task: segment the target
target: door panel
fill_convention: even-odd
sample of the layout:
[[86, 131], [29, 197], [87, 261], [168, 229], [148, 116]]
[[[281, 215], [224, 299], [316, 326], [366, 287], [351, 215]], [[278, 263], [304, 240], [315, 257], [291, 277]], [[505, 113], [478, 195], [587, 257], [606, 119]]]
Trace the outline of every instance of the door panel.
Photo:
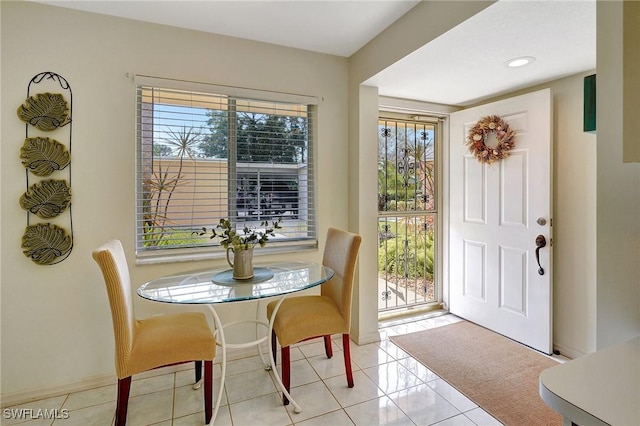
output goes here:
[[464, 284], [464, 296], [477, 299], [479, 301], [486, 302], [486, 282], [484, 278], [486, 276], [485, 272], [486, 258], [486, 244], [469, 241], [464, 241], [464, 260], [463, 264], [465, 269]]
[[486, 179], [485, 168], [472, 156], [468, 156], [463, 159], [464, 163], [464, 175], [467, 177], [464, 180], [464, 195], [465, 217], [465, 222], [482, 224], [486, 224], [486, 204], [485, 206], [486, 195], [485, 191], [486, 185]]
[[[540, 250], [540, 258], [545, 271], [544, 275], [539, 275], [535, 253], [537, 236], [542, 235], [551, 242], [551, 95], [549, 89], [457, 112], [450, 116], [449, 187], [450, 191], [449, 270], [450, 308], [451, 312], [546, 353], [552, 352], [551, 326], [552, 286], [551, 244]], [[516, 142], [508, 158], [493, 164], [482, 164], [468, 151], [465, 140], [469, 129], [482, 117], [495, 114], [501, 116], [516, 133]], [[540, 217], [546, 218], [546, 225], [539, 225], [535, 220]]]
[[519, 151], [511, 154], [508, 161], [500, 162], [500, 202], [501, 212], [500, 217], [502, 226], [510, 226], [520, 228], [526, 228], [527, 196], [528, 181], [527, 164], [528, 156], [526, 152]]
[[[526, 316], [526, 285], [527, 281], [526, 270], [526, 251], [521, 250], [514, 248], [500, 247], [500, 289], [501, 301], [500, 308], [508, 310], [514, 313]], [[510, 283], [510, 285], [505, 285], [505, 283]]]

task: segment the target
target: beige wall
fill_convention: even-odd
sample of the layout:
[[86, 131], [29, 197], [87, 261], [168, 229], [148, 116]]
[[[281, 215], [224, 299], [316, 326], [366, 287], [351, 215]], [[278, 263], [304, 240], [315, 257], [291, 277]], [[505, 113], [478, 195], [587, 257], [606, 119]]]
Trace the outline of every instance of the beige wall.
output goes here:
[[[122, 239], [132, 271], [133, 283], [140, 283], [172, 271], [222, 265], [223, 259], [184, 264], [135, 265], [134, 250], [135, 85], [132, 77], [137, 74], [317, 96], [323, 99], [318, 108], [317, 172], [320, 249], [297, 254], [301, 259], [320, 260], [327, 227], [347, 227], [347, 191], [342, 189], [347, 179], [347, 59], [338, 57], [203, 33], [68, 10], [34, 3], [1, 1], [1, 107], [1, 258], [1, 385], [3, 405], [20, 398], [114, 381], [112, 323], [102, 278], [90, 252], [101, 243], [112, 238]], [[19, 150], [24, 140], [25, 127], [14, 111], [24, 102], [29, 79], [43, 71], [58, 72], [70, 82], [73, 94], [72, 195], [74, 246], [71, 256], [56, 266], [38, 266], [23, 255], [20, 246], [25, 223], [25, 213], [17, 203], [25, 188], [25, 172], [20, 163]], [[180, 308], [136, 300], [139, 317]], [[246, 315], [255, 316], [254, 305], [244, 304], [241, 308], [219, 310], [224, 320]]]
[[624, 87], [623, 104], [623, 124], [624, 128], [623, 135], [623, 157], [625, 162], [640, 162], [640, 119], [639, 121], [640, 111], [640, 75], [640, 32], [638, 25], [640, 21], [640, 1], [626, 1], [624, 5], [622, 26], [623, 30], [623, 83]]
[[[597, 246], [596, 345], [598, 349], [620, 342], [640, 334], [640, 163], [623, 163], [623, 99], [627, 96], [637, 96], [637, 93], [628, 92], [624, 86], [623, 70], [625, 58], [623, 54], [623, 2], [597, 1], [597, 139]], [[640, 26], [627, 27], [627, 31], [640, 32]], [[638, 120], [637, 110], [632, 119]]]
[[596, 148], [597, 138], [595, 134], [583, 132], [583, 77], [594, 72], [589, 72], [552, 82], [547, 86], [552, 88], [553, 101], [554, 209], [553, 223], [554, 227], [554, 281], [553, 337], [554, 347], [570, 357], [576, 357], [595, 350], [596, 249], [595, 212], [596, 200]]

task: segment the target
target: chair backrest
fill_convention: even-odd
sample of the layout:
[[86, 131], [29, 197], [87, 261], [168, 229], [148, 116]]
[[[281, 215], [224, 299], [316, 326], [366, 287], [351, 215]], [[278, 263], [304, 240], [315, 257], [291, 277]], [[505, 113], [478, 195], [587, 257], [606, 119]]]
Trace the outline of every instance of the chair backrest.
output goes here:
[[119, 240], [111, 240], [94, 250], [92, 256], [101, 268], [107, 290], [112, 316], [115, 340], [116, 360], [116, 372], [119, 378], [125, 377], [120, 374], [127, 370], [125, 364], [132, 347], [135, 329], [135, 316], [132, 297], [130, 276], [128, 266], [122, 245]]
[[347, 326], [349, 326], [350, 322], [353, 287], [353, 282], [355, 273], [357, 257], [361, 241], [360, 235], [340, 230], [333, 228], [329, 228], [323, 256], [323, 265], [324, 265], [334, 270], [334, 275], [332, 279], [321, 286], [321, 294], [332, 299], [339, 308]]

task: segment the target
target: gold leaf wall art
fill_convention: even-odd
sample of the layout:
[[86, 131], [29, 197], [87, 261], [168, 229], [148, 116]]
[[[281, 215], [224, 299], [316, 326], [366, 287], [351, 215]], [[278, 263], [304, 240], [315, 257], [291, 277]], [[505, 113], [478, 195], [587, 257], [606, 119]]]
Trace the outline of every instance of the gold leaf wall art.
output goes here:
[[[74, 237], [71, 196], [71, 164], [73, 97], [71, 88], [67, 80], [62, 76], [53, 72], [46, 71], [35, 75], [29, 82], [27, 89], [27, 98], [17, 109], [17, 117], [25, 123], [25, 134], [20, 152], [20, 159], [25, 170], [26, 190], [19, 199], [19, 204], [26, 212], [26, 226], [22, 239], [22, 253], [37, 265], [55, 265], [67, 259], [72, 252]], [[55, 139], [43, 136], [43, 132], [55, 134]], [[41, 222], [48, 221], [55, 220], [55, 224]], [[66, 143], [58, 142], [66, 139]]]
[[43, 219], [49, 219], [58, 216], [67, 209], [71, 201], [71, 195], [70, 188], [65, 180], [59, 180], [49, 179], [37, 183], [30, 186], [29, 190], [20, 197], [20, 204], [22, 208]]
[[23, 253], [33, 261], [38, 264], [43, 265], [50, 265], [56, 262], [60, 258], [68, 254], [72, 247], [72, 240], [65, 230], [53, 224], [46, 223], [27, 226], [22, 239], [22, 245]]
[[32, 125], [37, 128], [44, 131], [52, 131], [68, 123], [69, 113], [69, 108], [67, 102], [61, 94], [57, 93], [39, 93], [26, 99], [24, 103], [18, 108], [17, 113], [21, 120]]
[[21, 150], [21, 156], [22, 164], [34, 174], [38, 176], [49, 176], [55, 171], [64, 169], [70, 162], [70, 153], [64, 145], [53, 139], [41, 137], [35, 137], [33, 138], [26, 138]]

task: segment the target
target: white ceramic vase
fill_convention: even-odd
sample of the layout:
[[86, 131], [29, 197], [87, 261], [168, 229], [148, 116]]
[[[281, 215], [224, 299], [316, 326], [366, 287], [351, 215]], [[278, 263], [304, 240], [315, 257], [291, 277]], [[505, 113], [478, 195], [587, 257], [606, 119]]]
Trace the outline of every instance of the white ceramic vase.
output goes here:
[[[233, 279], [240, 280], [245, 280], [253, 278], [254, 274], [253, 267], [253, 248], [239, 250], [235, 250], [230, 246], [226, 251], [226, 255], [228, 263], [233, 269]], [[231, 259], [230, 252], [233, 253], [233, 260]]]

